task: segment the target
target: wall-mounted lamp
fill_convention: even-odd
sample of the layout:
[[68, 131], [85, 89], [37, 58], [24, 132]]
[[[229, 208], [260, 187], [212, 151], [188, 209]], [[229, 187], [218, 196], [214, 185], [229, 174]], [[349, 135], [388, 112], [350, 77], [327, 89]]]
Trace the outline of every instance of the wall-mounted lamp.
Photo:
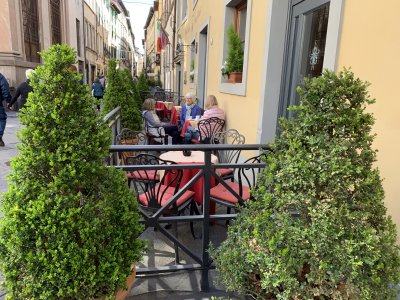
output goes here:
[[193, 44], [185, 45], [179, 42], [178, 42], [176, 46], [176, 52], [179, 53], [184, 52], [184, 47], [190, 47], [191, 51], [194, 51], [197, 55], [197, 42], [196, 42]]

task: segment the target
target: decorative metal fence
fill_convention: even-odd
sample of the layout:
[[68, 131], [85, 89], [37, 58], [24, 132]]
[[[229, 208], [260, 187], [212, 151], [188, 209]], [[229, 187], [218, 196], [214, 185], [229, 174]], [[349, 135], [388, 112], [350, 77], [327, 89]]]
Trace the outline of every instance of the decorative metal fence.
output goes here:
[[[203, 182], [203, 203], [200, 215], [189, 215], [173, 216], [163, 215], [164, 207], [163, 207], [150, 216], [146, 216], [142, 221], [147, 228], [162, 224], [181, 222], [200, 222], [202, 225], [202, 246], [201, 255], [198, 255], [180, 240], [175, 236], [161, 226], [157, 226], [161, 233], [179, 248], [179, 250], [184, 252], [195, 262], [188, 264], [178, 264], [172, 265], [141, 268], [136, 269], [138, 274], [150, 274], [167, 272], [200, 270], [202, 275], [200, 284], [203, 291], [209, 291], [209, 270], [214, 268], [208, 250], [210, 239], [210, 222], [235, 219], [237, 214], [214, 214], [210, 215], [210, 199], [211, 179], [215, 180], [226, 187], [237, 199], [240, 195], [229, 187], [223, 179], [218, 175], [217, 168], [247, 168], [248, 170], [265, 168], [266, 162], [249, 164], [239, 163], [228, 164], [224, 163], [211, 164], [211, 158], [212, 154], [222, 150], [239, 149], [243, 155], [245, 151], [250, 151], [253, 153], [270, 152], [269, 146], [264, 144], [255, 144], [233, 145], [222, 144], [216, 145], [202, 144], [200, 145], [130, 145], [112, 145], [109, 152], [113, 153], [124, 152], [128, 151], [137, 153], [141, 153], [171, 151], [195, 150], [204, 152], [204, 163], [169, 165], [119, 165], [115, 160], [113, 161], [116, 168], [120, 168], [126, 171], [146, 170], [189, 169], [199, 169], [198, 173], [185, 184], [181, 186], [179, 190], [165, 206], [168, 207], [175, 202], [200, 179], [202, 178]], [[112, 155], [114, 158], [118, 155]]]

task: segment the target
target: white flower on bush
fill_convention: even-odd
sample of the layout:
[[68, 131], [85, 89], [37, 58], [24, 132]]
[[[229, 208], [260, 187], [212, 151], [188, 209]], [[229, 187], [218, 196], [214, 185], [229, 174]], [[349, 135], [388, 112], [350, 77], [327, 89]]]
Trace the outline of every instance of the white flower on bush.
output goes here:
[[195, 72], [193, 69], [192, 71], [190, 71], [189, 75], [190, 73], [190, 81], [193, 82], [194, 82]]
[[225, 60], [223, 64], [221, 67], [221, 72], [223, 76], [229, 75], [228, 74], [228, 72], [226, 70], [227, 66], [227, 62]]

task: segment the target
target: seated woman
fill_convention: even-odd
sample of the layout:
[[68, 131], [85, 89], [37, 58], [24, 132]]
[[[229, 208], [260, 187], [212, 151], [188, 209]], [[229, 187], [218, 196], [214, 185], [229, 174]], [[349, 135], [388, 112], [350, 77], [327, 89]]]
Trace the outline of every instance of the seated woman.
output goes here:
[[192, 118], [190, 119], [195, 119], [196, 116], [201, 116], [202, 114], [202, 110], [195, 102], [196, 97], [195, 95], [191, 93], [187, 93], [185, 97], [185, 99], [186, 105], [183, 106], [181, 110], [180, 119], [180, 124], [182, 128], [185, 122], [185, 121], [189, 119], [190, 116]]
[[[225, 120], [225, 115], [224, 111], [220, 108], [218, 106], [218, 102], [215, 96], [213, 95], [209, 95], [206, 100], [205, 103], [205, 107], [206, 109], [203, 115], [200, 119], [201, 120], [208, 119], [214, 117], [216, 117]], [[184, 136], [184, 143], [187, 144], [191, 143], [192, 138], [193, 139], [199, 139], [200, 135], [199, 131], [195, 128], [191, 126], [189, 126]]]
[[[155, 99], [149, 98], [144, 101], [143, 105], [143, 109], [142, 116], [148, 125], [147, 132], [151, 135], [158, 136], [167, 134], [172, 137], [172, 144], [177, 144], [178, 142], [179, 134], [177, 125], [172, 125], [168, 123], [161, 122], [155, 111]], [[162, 142], [161, 138], [155, 140], [159, 141], [157, 142]]]

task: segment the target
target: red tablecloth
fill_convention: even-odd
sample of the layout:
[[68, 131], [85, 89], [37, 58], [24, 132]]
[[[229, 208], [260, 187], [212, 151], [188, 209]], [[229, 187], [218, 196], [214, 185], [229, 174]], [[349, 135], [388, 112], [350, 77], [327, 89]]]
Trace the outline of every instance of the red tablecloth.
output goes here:
[[[184, 157], [183, 161], [179, 161], [179, 157], [181, 157], [181, 151], [171, 151], [165, 153], [160, 156], [160, 158], [177, 162], [179, 164], [204, 164], [204, 153], [201, 151], [192, 151], [193, 160], [191, 157]], [[199, 205], [203, 205], [203, 195], [204, 177], [200, 177], [189, 190], [195, 192], [194, 199]], [[183, 176], [181, 182], [181, 187], [187, 184], [200, 170], [198, 169], [183, 169]], [[210, 214], [215, 214], [215, 202], [210, 202]], [[214, 187], [217, 183], [216, 179], [212, 175], [210, 183], [210, 188]], [[212, 160], [213, 163], [217, 163], [218, 159], [213, 155]], [[168, 178], [168, 174], [165, 178], [165, 184], [169, 183]], [[170, 159], [174, 157], [176, 159]], [[196, 163], [195, 160], [199, 160]]]
[[181, 133], [181, 137], [184, 137], [184, 135], [186, 132], [188, 127], [191, 126], [195, 128], [197, 128], [198, 120], [189, 120], [185, 121], [184, 125], [183, 125]]
[[192, 125], [191, 124], [189, 121], [185, 121], [181, 131], [181, 137], [184, 137], [184, 135], [186, 132], [188, 127]]
[[156, 101], [155, 106], [156, 111], [159, 111], [162, 115], [164, 117], [168, 116], [170, 112], [166, 106], [163, 101]]
[[178, 119], [179, 113], [174, 106], [173, 108], [172, 106], [171, 112], [170, 123], [173, 125], [178, 125]]

